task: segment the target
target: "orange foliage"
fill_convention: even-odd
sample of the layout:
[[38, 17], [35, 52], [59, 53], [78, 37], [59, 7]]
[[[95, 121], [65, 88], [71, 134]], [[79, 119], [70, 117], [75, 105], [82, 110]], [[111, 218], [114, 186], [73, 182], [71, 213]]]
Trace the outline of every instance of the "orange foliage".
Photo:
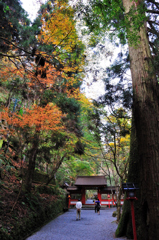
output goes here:
[[[56, 1], [54, 2], [53, 11], [52, 13], [45, 12], [43, 15], [42, 20], [41, 19], [42, 23], [41, 35], [38, 36], [39, 41], [44, 44], [52, 45], [53, 46], [52, 55], [54, 59], [59, 61], [60, 64], [62, 64], [62, 71], [63, 73], [81, 71], [84, 63], [84, 56], [76, 57], [76, 52], [77, 48], [82, 50], [83, 45], [82, 43], [78, 38], [78, 36], [76, 30], [74, 18], [74, 10], [68, 5], [66, 1]], [[42, 55], [48, 57], [45, 53], [42, 53]], [[45, 22], [45, 18], [50, 19], [46, 21]], [[63, 77], [68, 78], [65, 74]], [[52, 56], [51, 59], [52, 61]]]
[[[25, 85], [28, 84], [27, 93], [32, 92], [32, 98], [29, 103], [28, 99], [29, 93], [21, 105], [25, 106], [27, 100], [27, 106], [31, 106], [34, 101], [37, 105], [33, 105], [30, 109], [26, 109], [23, 107], [23, 114], [16, 112], [12, 113], [9, 108], [4, 108], [0, 115], [0, 119], [5, 120], [7, 126], [0, 132], [14, 132], [15, 128], [23, 128], [28, 127], [36, 131], [51, 130], [55, 131], [62, 130], [64, 127], [61, 120], [63, 115], [56, 105], [52, 105], [48, 104], [44, 107], [37, 106], [38, 104], [43, 93], [46, 89], [51, 88], [54, 84], [58, 84], [59, 88], [58, 90], [64, 92], [69, 97], [73, 97], [79, 100], [80, 98], [80, 89], [75, 87], [80, 80], [79, 76], [75, 77], [76, 73], [82, 71], [83, 62], [82, 55], [76, 56], [76, 50], [80, 51], [83, 47], [82, 42], [78, 40], [78, 37], [76, 31], [73, 10], [64, 0], [54, 1], [52, 13], [44, 13], [42, 17], [42, 27], [41, 34], [38, 38], [39, 42], [43, 44], [48, 44], [53, 46], [52, 55], [49, 55], [44, 52], [35, 52], [45, 58], [45, 66], [40, 66], [34, 62], [22, 64], [19, 58], [14, 59], [14, 60], [18, 67], [14, 64], [8, 61], [8, 62], [3, 61], [4, 68], [1, 69], [0, 74], [0, 78], [9, 81], [18, 76], [22, 81], [23, 85], [20, 86], [25, 90]], [[63, 66], [58, 70], [56, 65], [55, 67], [53, 59]], [[46, 77], [42, 77], [40, 73], [44, 71], [46, 72]], [[45, 15], [47, 14], [48, 21], [45, 21]], [[34, 70], [38, 71], [37, 76]], [[11, 50], [11, 54], [15, 54]], [[71, 75], [67, 74], [71, 71]]]
[[36, 130], [36, 131], [45, 130], [51, 130], [56, 131], [65, 129], [60, 118], [64, 116], [60, 110], [59, 111], [58, 107], [52, 104], [47, 104], [44, 108], [36, 105], [33, 106], [32, 109], [25, 109], [25, 113], [21, 116], [20, 114], [16, 113], [10, 113], [8, 109], [4, 109], [4, 110], [1, 114], [1, 118], [0, 120], [5, 120], [10, 127], [10, 131], [14, 129], [14, 127], [22, 128], [29, 127]]
[[14, 78], [16, 76], [23, 77], [24, 75], [24, 69], [22, 68], [18, 68], [11, 62], [6, 59], [2, 59], [1, 62], [0, 77], [1, 81], [5, 81], [11, 78]]

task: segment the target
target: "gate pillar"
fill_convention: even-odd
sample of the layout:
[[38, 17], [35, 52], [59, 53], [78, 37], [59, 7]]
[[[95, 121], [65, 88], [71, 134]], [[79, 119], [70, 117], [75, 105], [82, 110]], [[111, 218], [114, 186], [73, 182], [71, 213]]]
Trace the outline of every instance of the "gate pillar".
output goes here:
[[81, 198], [82, 204], [85, 204], [85, 188], [82, 188], [82, 200]]
[[98, 198], [101, 203], [101, 193], [99, 187], [98, 189]]

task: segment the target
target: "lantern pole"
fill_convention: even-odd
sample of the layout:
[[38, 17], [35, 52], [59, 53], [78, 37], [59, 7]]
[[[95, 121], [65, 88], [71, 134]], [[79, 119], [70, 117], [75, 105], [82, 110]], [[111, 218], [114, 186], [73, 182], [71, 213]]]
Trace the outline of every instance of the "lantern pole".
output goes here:
[[140, 189], [136, 187], [134, 183], [123, 183], [122, 185], [124, 193], [125, 192], [126, 192], [127, 196], [126, 200], [130, 200], [131, 208], [132, 222], [133, 232], [134, 240], [137, 240], [137, 234], [136, 229], [135, 216], [134, 205], [134, 201], [137, 200], [136, 195], [135, 197], [136, 193], [137, 188], [138, 189]]
[[137, 240], [136, 226], [135, 221], [135, 217], [134, 204], [134, 199], [130, 199], [131, 206], [131, 210], [132, 220], [133, 232], [134, 240]]

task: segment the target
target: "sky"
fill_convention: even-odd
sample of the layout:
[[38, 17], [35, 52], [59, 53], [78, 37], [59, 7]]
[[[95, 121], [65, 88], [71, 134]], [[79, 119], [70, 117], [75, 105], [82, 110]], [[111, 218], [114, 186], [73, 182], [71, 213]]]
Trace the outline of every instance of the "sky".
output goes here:
[[29, 17], [31, 20], [32, 22], [36, 17], [37, 11], [39, 10], [40, 4], [41, 3], [43, 3], [47, 0], [20, 0], [22, 4], [22, 7], [28, 12], [29, 16]]

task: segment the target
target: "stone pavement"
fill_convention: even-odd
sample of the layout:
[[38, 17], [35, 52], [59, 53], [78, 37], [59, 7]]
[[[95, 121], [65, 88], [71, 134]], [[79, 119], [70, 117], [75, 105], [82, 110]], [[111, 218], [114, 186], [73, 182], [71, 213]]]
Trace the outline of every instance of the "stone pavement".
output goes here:
[[117, 225], [115, 222], [116, 218], [112, 217], [112, 214], [114, 210], [115, 212], [115, 208], [106, 208], [105, 210], [101, 210], [99, 215], [95, 213], [93, 209], [89, 210], [84, 210], [84, 208], [81, 212], [81, 220], [76, 221], [76, 211], [75, 209], [71, 209], [50, 222], [46, 225], [40, 229], [40, 230], [25, 240], [124, 240], [128, 239], [123, 237], [121, 238], [115, 238], [115, 231], [117, 227]]

